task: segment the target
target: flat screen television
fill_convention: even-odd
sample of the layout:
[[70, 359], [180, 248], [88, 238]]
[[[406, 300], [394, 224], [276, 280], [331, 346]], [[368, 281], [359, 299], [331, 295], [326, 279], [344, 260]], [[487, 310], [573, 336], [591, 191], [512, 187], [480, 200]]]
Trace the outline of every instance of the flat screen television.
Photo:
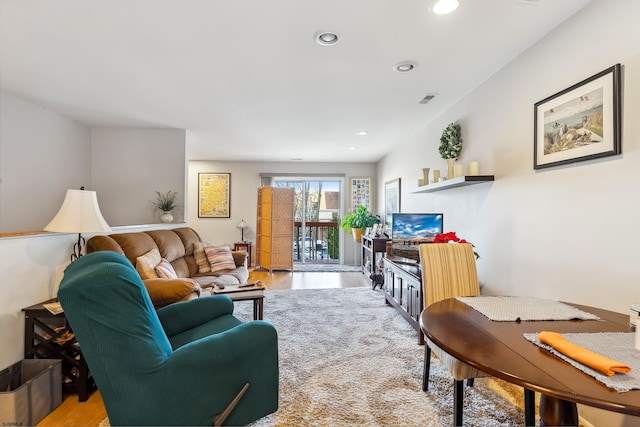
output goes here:
[[429, 243], [433, 241], [437, 235], [443, 233], [443, 213], [394, 213], [392, 217], [392, 245], [411, 246], [417, 249], [417, 245], [424, 243]]

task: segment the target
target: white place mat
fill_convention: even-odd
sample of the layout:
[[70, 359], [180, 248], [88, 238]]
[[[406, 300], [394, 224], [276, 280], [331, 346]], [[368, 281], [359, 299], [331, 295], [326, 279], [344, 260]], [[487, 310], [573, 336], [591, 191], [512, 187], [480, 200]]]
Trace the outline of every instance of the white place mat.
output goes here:
[[640, 389], [640, 351], [634, 349], [635, 333], [567, 333], [561, 335], [566, 339], [575, 344], [619, 362], [623, 363], [631, 367], [631, 372], [626, 374], [617, 373], [610, 377], [576, 361], [561, 353], [552, 347], [540, 342], [537, 333], [523, 334], [526, 339], [543, 348], [560, 358], [566, 361], [581, 371], [591, 376], [608, 387], [620, 392], [625, 392], [635, 389]]
[[470, 306], [490, 319], [494, 321], [538, 321], [561, 320], [599, 320], [598, 316], [557, 301], [530, 297], [504, 296], [478, 296], [476, 297], [457, 297], [456, 299]]

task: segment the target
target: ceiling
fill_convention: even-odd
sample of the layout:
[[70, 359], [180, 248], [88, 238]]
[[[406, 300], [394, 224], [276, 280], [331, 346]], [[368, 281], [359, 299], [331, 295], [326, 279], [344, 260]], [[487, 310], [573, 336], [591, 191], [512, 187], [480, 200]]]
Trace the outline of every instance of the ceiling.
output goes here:
[[[427, 0], [0, 0], [0, 85], [2, 90], [66, 115], [89, 126], [164, 127], [189, 130], [188, 159], [286, 161], [375, 162], [558, 25], [592, 0], [460, 0], [460, 8], [450, 15], [438, 16], [427, 10]], [[325, 47], [315, 42], [314, 34], [321, 29], [338, 33], [339, 43]], [[403, 61], [413, 61], [418, 66], [409, 73], [397, 73], [392, 66]], [[428, 93], [436, 96], [428, 104], [419, 104]], [[366, 136], [355, 135], [362, 130], [369, 132]]]

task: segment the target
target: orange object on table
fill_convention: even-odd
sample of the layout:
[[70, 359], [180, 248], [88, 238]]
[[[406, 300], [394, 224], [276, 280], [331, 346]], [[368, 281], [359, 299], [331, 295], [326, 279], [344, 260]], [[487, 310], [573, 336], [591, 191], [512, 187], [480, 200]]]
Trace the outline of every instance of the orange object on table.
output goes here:
[[631, 368], [627, 365], [594, 352], [572, 343], [564, 338], [561, 334], [555, 332], [543, 331], [539, 333], [538, 337], [541, 342], [550, 346], [567, 356], [608, 376], [612, 376], [616, 373], [627, 373], [631, 372]]

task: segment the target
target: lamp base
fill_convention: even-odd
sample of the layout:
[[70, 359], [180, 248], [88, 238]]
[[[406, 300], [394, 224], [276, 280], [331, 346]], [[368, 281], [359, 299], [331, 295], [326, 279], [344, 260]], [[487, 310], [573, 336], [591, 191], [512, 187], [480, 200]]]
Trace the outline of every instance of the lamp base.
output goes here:
[[79, 233], [78, 236], [78, 241], [74, 245], [72, 254], [70, 256], [70, 261], [73, 262], [83, 256], [83, 252], [85, 247], [86, 247], [86, 242], [83, 236]]

